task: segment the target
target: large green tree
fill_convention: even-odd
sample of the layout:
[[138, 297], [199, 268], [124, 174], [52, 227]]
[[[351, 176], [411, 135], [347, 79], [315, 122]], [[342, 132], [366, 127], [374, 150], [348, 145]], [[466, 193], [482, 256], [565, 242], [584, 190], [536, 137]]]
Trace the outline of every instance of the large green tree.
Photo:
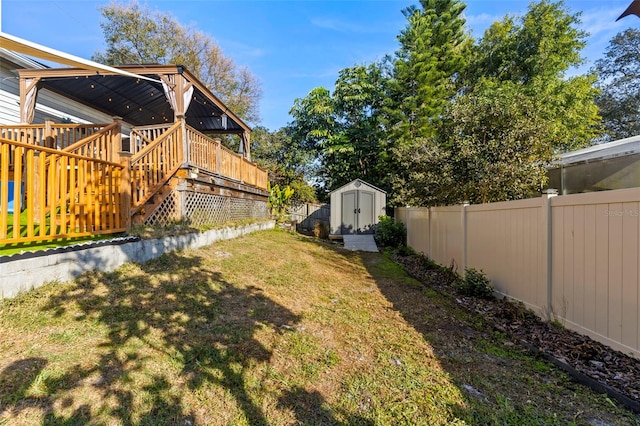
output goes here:
[[596, 101], [600, 111], [605, 129], [605, 140], [613, 140], [640, 135], [640, 30], [630, 28], [617, 34], [610, 42], [604, 57], [596, 61], [595, 65], [598, 76], [598, 82], [601, 92]]
[[259, 118], [259, 110], [258, 106], [262, 91], [257, 78], [245, 67], [239, 66], [223, 53], [216, 41], [209, 35], [194, 28], [185, 26], [176, 20], [172, 15], [143, 6], [136, 1], [125, 3], [114, 2], [100, 9], [103, 17], [101, 24], [106, 44], [106, 50], [94, 53], [93, 60], [110, 65], [141, 64], [178, 64], [186, 66], [193, 73], [238, 116], [249, 122], [256, 122]]
[[388, 113], [388, 127], [399, 144], [406, 143], [416, 138], [433, 135], [444, 108], [458, 90], [457, 78], [465, 68], [470, 40], [465, 31], [465, 21], [463, 13], [466, 5], [458, 0], [420, 0], [421, 7], [411, 6], [402, 11], [408, 23], [397, 38], [401, 45], [395, 55], [393, 77], [389, 85], [389, 95], [392, 100]]
[[594, 87], [594, 76], [590, 74], [567, 77], [569, 69], [581, 63], [580, 51], [584, 45], [585, 34], [578, 30], [579, 16], [569, 13], [563, 3], [544, 0], [530, 5], [527, 13], [520, 18], [507, 17], [491, 26], [474, 46], [468, 67], [460, 80], [460, 89], [444, 108], [434, 135], [415, 138], [413, 143], [397, 148], [399, 169], [407, 171], [396, 179], [395, 199], [402, 204], [425, 205], [458, 203], [463, 201], [486, 202], [522, 198], [538, 192], [543, 186], [546, 178], [545, 167], [558, 152], [587, 146], [599, 133], [597, 108], [594, 101], [597, 91]]
[[272, 132], [263, 127], [257, 127], [253, 129], [251, 142], [252, 158], [258, 165], [269, 170], [269, 181], [272, 188], [277, 185], [281, 188], [289, 187], [295, 190], [290, 200], [294, 203], [316, 202], [315, 190], [307, 181], [313, 177], [314, 157], [312, 153], [301, 146], [295, 144], [285, 128]]
[[[420, 7], [412, 6], [402, 11], [408, 23], [398, 37], [400, 47], [393, 60], [393, 75], [388, 84], [387, 96], [390, 101], [385, 111], [385, 123], [391, 142], [392, 162], [394, 166], [389, 168], [389, 178], [393, 191], [389, 198], [392, 204], [412, 204], [417, 201], [415, 196], [422, 190], [411, 185], [426, 178], [433, 188], [441, 186], [437, 179], [437, 172], [428, 169], [430, 154], [439, 159], [443, 150], [432, 143], [441, 122], [445, 108], [459, 90], [460, 76], [465, 69], [471, 40], [466, 33], [464, 14], [465, 4], [457, 0], [421, 0]], [[417, 163], [419, 159], [425, 160], [423, 164]]]
[[508, 82], [496, 82], [490, 78], [479, 82], [472, 92], [459, 97], [450, 107], [440, 135], [449, 153], [449, 166], [455, 181], [444, 194], [447, 203], [466, 201], [473, 203], [481, 203], [525, 198], [537, 193], [542, 189], [546, 181], [546, 165], [553, 159], [554, 147], [548, 142], [553, 134], [553, 128], [541, 117], [545, 106], [527, 94], [519, 83]]
[[321, 183], [320, 190], [326, 193], [356, 178], [360, 178], [383, 188], [387, 186], [388, 166], [388, 140], [382, 121], [382, 111], [386, 97], [385, 88], [388, 80], [382, 67], [378, 63], [365, 66], [354, 66], [340, 71], [333, 94], [325, 88], [317, 88], [312, 90], [307, 97], [296, 100], [289, 114], [294, 118], [289, 127], [292, 137], [300, 147], [305, 147], [316, 154], [318, 163], [316, 176]]
[[381, 67], [376, 64], [366, 66], [356, 66], [341, 70], [335, 88], [333, 96], [336, 131], [322, 148], [323, 167], [322, 171], [330, 189], [334, 189], [345, 184], [354, 179], [360, 178], [377, 186], [386, 188], [388, 149], [387, 138], [381, 120], [381, 113], [385, 100], [385, 88], [387, 80]]
[[531, 195], [543, 187], [546, 175], [544, 165], [553, 158], [553, 147], [547, 143], [550, 128], [532, 112], [538, 107], [532, 98], [523, 92], [520, 84], [511, 82], [497, 82], [491, 79], [482, 79], [473, 90], [460, 96], [446, 107], [436, 135], [421, 139], [417, 147], [401, 156], [400, 167], [408, 171], [406, 180], [396, 191], [402, 195], [403, 205], [444, 205], [464, 202], [479, 203], [523, 198]]
[[586, 43], [587, 34], [579, 29], [580, 13], [571, 14], [562, 1], [543, 0], [531, 4], [526, 14], [518, 19], [508, 16], [492, 25], [476, 45], [466, 74], [465, 91], [472, 91], [479, 81], [489, 78], [497, 82], [509, 82], [518, 84], [521, 91], [532, 99], [535, 109], [530, 112], [548, 124], [550, 130], [547, 142], [558, 152], [581, 148], [588, 145], [600, 134], [599, 117], [595, 99], [598, 92], [595, 86], [595, 77], [592, 73], [567, 77], [569, 70], [584, 63], [580, 53]]

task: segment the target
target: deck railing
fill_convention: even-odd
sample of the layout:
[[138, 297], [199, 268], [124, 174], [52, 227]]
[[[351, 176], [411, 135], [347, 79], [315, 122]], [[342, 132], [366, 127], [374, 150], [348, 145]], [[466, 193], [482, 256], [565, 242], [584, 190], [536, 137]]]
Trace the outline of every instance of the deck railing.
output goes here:
[[221, 150], [222, 146], [220, 141], [211, 139], [187, 125], [186, 130], [187, 138], [189, 142], [189, 162], [197, 167], [216, 173], [219, 173], [219, 161], [221, 157]]
[[131, 131], [130, 136], [130, 152], [135, 155], [146, 146], [154, 141], [170, 128], [173, 124], [161, 124], [159, 125], [154, 125], [134, 127]]
[[17, 243], [123, 232], [128, 229], [128, 169], [119, 164], [47, 148], [0, 138], [0, 244]]
[[108, 161], [113, 161], [117, 159], [118, 152], [122, 150], [121, 141], [121, 126], [119, 121], [116, 121], [104, 127], [99, 131], [69, 146], [63, 150], [67, 152], [82, 156]]
[[267, 189], [267, 184], [268, 178], [267, 171], [259, 167], [239, 154], [227, 148], [221, 144], [220, 140], [212, 139], [192, 128], [187, 125], [186, 132], [187, 138], [189, 145], [189, 162], [194, 166], [220, 175], [224, 177], [243, 182], [261, 189]]
[[47, 120], [44, 124], [37, 124], [3, 125], [0, 133], [0, 137], [10, 140], [50, 148], [64, 149], [102, 130], [107, 124], [55, 124]]
[[[138, 213], [171, 178], [185, 164], [261, 189], [267, 189], [267, 171], [222, 145], [220, 140], [212, 139], [179, 122], [169, 126], [148, 126], [131, 133], [144, 138], [144, 145], [134, 155], [121, 153], [120, 120], [108, 124], [82, 125], [45, 125], [0, 126], [0, 139], [0, 244], [16, 243], [122, 232], [128, 229], [132, 215]], [[44, 145], [52, 144], [53, 148]]]

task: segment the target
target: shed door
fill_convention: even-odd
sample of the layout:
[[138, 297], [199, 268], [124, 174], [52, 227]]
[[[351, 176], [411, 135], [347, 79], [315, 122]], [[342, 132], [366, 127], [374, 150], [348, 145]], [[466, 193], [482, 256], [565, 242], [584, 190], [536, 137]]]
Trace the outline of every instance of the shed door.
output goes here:
[[374, 223], [374, 200], [375, 196], [373, 192], [360, 190], [358, 191], [358, 198], [357, 233], [373, 233], [372, 227]]
[[341, 203], [342, 207], [341, 222], [341, 234], [349, 234], [356, 233], [357, 225], [357, 191], [353, 190], [351, 191], [347, 191], [341, 194]]
[[341, 194], [342, 209], [341, 228], [341, 234], [368, 233], [373, 233], [372, 225], [374, 224], [374, 205], [375, 195], [372, 191], [356, 190], [351, 190]]

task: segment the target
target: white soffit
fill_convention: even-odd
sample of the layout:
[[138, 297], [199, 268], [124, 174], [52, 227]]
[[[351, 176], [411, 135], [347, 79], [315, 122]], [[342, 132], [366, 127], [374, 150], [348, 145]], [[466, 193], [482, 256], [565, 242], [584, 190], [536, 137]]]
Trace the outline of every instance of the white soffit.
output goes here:
[[117, 74], [151, 81], [161, 83], [161, 80], [147, 77], [132, 73], [113, 67], [105, 65], [50, 48], [11, 35], [0, 31], [0, 47], [9, 50], [73, 67], [85, 69], [94, 70], [98, 73], [103, 72]]

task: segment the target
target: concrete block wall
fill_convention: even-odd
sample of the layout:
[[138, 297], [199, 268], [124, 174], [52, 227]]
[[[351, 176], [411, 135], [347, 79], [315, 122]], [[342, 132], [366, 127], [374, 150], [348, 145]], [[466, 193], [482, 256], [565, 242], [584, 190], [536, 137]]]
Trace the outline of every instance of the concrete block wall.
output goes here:
[[158, 257], [165, 253], [178, 250], [198, 248], [213, 244], [217, 241], [232, 239], [254, 232], [274, 228], [276, 222], [270, 221], [252, 224], [241, 227], [212, 230], [199, 234], [189, 234], [149, 240], [134, 240], [130, 238], [117, 239], [107, 244], [103, 243], [89, 244], [87, 248], [64, 248], [11, 256], [0, 257], [0, 299], [13, 298], [21, 292], [27, 291], [53, 281], [65, 282], [73, 280], [83, 273], [93, 270], [106, 272], [113, 271], [126, 262], [142, 263]]

